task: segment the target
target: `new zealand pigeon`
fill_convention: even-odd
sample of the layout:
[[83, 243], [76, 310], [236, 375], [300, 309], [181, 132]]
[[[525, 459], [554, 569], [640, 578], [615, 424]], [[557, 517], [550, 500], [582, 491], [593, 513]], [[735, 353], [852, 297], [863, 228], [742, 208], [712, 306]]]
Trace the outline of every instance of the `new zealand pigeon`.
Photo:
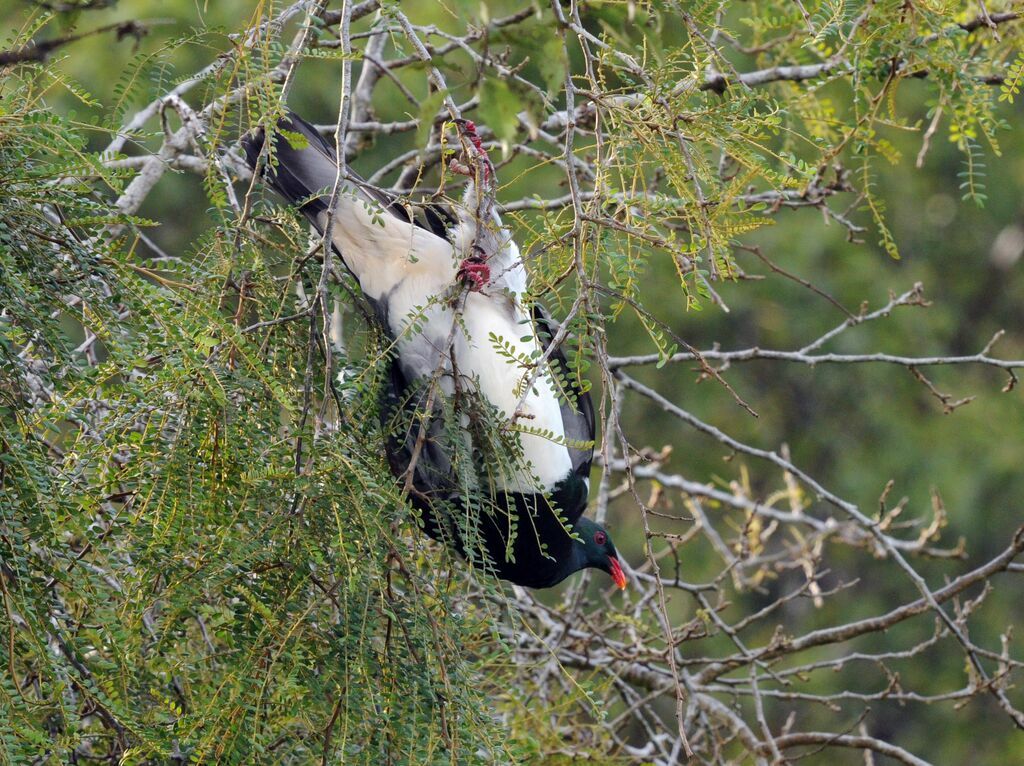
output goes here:
[[587, 504], [595, 425], [590, 395], [580, 390], [560, 349], [550, 347], [558, 328], [539, 305], [524, 305], [528, 277], [518, 249], [493, 208], [494, 170], [471, 122], [457, 121], [466, 162], [453, 161], [452, 169], [472, 177], [462, 203], [447, 209], [434, 205], [416, 207], [370, 185], [347, 169], [341, 180], [331, 223], [328, 218], [330, 200], [339, 172], [335, 149], [313, 126], [292, 113], [278, 122], [271, 153], [266, 151], [264, 130], [258, 129], [241, 140], [249, 165], [256, 170], [265, 151], [265, 177], [273, 188], [302, 211], [320, 233], [329, 230], [334, 249], [357, 280], [393, 347], [382, 408], [389, 462], [421, 516], [425, 531], [497, 577], [531, 588], [551, 587], [585, 567], [607, 571], [621, 589], [627, 582], [607, 530], [582, 515]]

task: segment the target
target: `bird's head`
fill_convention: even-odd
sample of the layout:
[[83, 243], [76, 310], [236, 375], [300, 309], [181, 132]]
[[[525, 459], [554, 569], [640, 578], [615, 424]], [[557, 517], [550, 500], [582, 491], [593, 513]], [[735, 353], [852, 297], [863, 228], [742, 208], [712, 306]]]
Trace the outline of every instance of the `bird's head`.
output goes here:
[[625, 590], [627, 583], [625, 574], [620, 564], [617, 552], [607, 531], [600, 525], [585, 517], [580, 517], [574, 531], [578, 535], [584, 561], [584, 566], [600, 569], [608, 573], [619, 588]]

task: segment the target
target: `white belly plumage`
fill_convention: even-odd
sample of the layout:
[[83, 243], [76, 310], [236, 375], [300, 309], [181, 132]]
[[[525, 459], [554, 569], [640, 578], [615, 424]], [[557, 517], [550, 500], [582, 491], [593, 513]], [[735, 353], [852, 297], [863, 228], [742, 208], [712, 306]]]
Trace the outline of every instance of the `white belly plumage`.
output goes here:
[[440, 380], [444, 393], [453, 393], [452, 363], [447, 345], [450, 338], [456, 367], [462, 379], [472, 378], [478, 393], [510, 421], [515, 417], [515, 427], [523, 430], [518, 434], [523, 455], [522, 465], [497, 470], [495, 479], [506, 491], [535, 492], [552, 488], [572, 471], [557, 392], [546, 368], [526, 393], [522, 385], [534, 375], [529, 363], [540, 355], [540, 346], [530, 316], [520, 302], [525, 288], [525, 273], [516, 247], [511, 241], [488, 261], [495, 280], [482, 291], [467, 293], [458, 323], [446, 296], [457, 277], [459, 256], [448, 241], [391, 215], [374, 213], [362, 200], [343, 194], [336, 209], [333, 241], [368, 297], [386, 306], [389, 328], [394, 335], [402, 369], [420, 379], [429, 379], [442, 369]]

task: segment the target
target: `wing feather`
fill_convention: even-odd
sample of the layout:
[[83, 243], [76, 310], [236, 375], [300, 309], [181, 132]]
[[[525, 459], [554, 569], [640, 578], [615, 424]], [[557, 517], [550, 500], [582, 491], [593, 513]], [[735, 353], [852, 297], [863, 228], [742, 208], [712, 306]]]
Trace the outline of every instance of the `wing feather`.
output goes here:
[[[562, 394], [559, 398], [565, 437], [570, 444], [569, 450], [574, 474], [581, 479], [588, 479], [593, 458], [596, 423], [592, 400], [589, 393], [582, 390], [561, 348], [556, 348], [549, 354], [549, 366], [556, 377], [556, 387]], [[559, 331], [559, 326], [542, 305], [536, 303], [533, 308], [533, 317], [539, 339], [545, 354]], [[578, 445], [587, 443], [591, 445], [585, 448]], [[570, 520], [575, 523], [575, 518]]]

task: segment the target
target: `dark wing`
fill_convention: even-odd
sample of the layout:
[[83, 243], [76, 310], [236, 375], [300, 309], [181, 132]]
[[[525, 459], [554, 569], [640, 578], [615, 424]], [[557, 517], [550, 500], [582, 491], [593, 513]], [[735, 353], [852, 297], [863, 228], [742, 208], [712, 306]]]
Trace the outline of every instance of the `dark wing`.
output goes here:
[[[565, 437], [571, 444], [569, 451], [575, 476], [581, 480], [589, 477], [593, 457], [596, 428], [594, 411], [590, 394], [582, 390], [561, 348], [555, 348], [549, 357], [549, 366], [558, 391]], [[559, 330], [559, 326], [539, 303], [533, 306], [533, 318], [539, 340], [546, 352]], [[577, 513], [569, 518], [570, 524], [574, 525], [585, 508], [585, 501], [579, 508]], [[580, 447], [581, 443], [589, 443], [588, 447]]]
[[[326, 211], [329, 203], [329, 192], [334, 186], [338, 168], [334, 143], [326, 139], [315, 127], [291, 111], [279, 120], [274, 135], [274, 156], [265, 173], [267, 180], [275, 190], [292, 203], [301, 203], [301, 209], [314, 224], [318, 224], [317, 216]], [[346, 168], [346, 176], [342, 180], [357, 189], [367, 199], [398, 218], [447, 239], [449, 228], [455, 225], [455, 218], [439, 205], [414, 205], [389, 192], [370, 185], [350, 169]], [[241, 143], [250, 168], [256, 169], [267, 135], [262, 127], [242, 137]]]
[[382, 396], [382, 424], [387, 437], [385, 446], [388, 459], [394, 474], [404, 478], [417, 451], [417, 443], [421, 442], [413, 472], [413, 485], [423, 500], [446, 498], [456, 491], [456, 478], [449, 454], [443, 447], [446, 441], [443, 416], [435, 404], [430, 417], [424, 421], [422, 417], [429, 399], [430, 380], [410, 384], [403, 374], [399, 364], [393, 361], [390, 365]]

